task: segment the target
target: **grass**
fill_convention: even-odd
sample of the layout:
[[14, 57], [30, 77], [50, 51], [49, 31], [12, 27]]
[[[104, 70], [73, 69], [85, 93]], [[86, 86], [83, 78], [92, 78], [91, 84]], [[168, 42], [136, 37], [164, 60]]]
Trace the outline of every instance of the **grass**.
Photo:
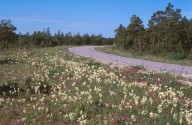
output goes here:
[[126, 50], [119, 49], [118, 47], [114, 46], [106, 46], [104, 47], [97, 47], [96, 50], [107, 53], [121, 56], [132, 58], [136, 58], [141, 59], [154, 61], [167, 63], [174, 64], [178, 64], [183, 65], [192, 66], [192, 61], [190, 59], [176, 60], [175, 60], [168, 56], [156, 55], [148, 54], [137, 52], [133, 52]]
[[143, 67], [126, 67], [122, 68], [109, 65], [104, 65], [90, 59], [77, 57], [67, 51], [64, 51], [63, 47], [56, 47], [54, 48], [49, 48], [25, 50], [10, 50], [0, 53], [1, 60], [10, 58], [8, 59], [12, 61], [6, 61], [0, 65], [0, 124], [4, 125], [13, 122], [20, 124], [30, 124], [34, 125], [39, 124], [55, 125], [76, 124], [119, 124], [156, 124], [160, 125], [169, 124], [192, 124], [192, 87], [182, 84], [178, 81], [185, 78], [176, 77], [166, 73], [161, 73], [147, 72]]

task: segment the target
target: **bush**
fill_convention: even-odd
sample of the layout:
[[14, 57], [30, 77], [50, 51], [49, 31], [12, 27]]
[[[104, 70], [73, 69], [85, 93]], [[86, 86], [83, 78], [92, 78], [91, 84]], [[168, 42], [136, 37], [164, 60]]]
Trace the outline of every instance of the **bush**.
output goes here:
[[0, 84], [0, 97], [8, 97], [17, 96], [18, 92], [18, 83], [15, 81], [10, 81], [12, 80], [8, 81], [4, 81], [6, 82]]
[[185, 56], [187, 55], [186, 52], [182, 51], [180, 52], [176, 52], [171, 55], [171, 58], [174, 60], [181, 60], [187, 57]]
[[188, 59], [192, 60], [192, 49], [191, 49], [188, 54]]
[[141, 51], [132, 51], [132, 53], [134, 57], [143, 56], [143, 52]]
[[101, 67], [101, 63], [93, 61], [89, 61], [87, 64], [89, 65], [87, 66], [90, 66]]

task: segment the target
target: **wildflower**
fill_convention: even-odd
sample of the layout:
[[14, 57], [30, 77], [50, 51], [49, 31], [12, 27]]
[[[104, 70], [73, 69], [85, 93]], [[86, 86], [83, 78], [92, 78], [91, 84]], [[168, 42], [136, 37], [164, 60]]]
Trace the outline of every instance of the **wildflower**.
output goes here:
[[159, 113], [162, 113], [163, 108], [162, 105], [163, 104], [159, 104], [157, 108]]
[[145, 115], [149, 112], [147, 110], [143, 110], [141, 113], [143, 115]]
[[87, 122], [87, 120], [82, 120], [84, 121], [80, 121], [80, 125], [85, 125]]
[[79, 114], [82, 115], [83, 111], [81, 110]]
[[23, 123], [26, 119], [27, 118], [22, 118], [21, 120]]
[[88, 98], [89, 102], [93, 103], [92, 102], [93, 100], [92, 99], [92, 95], [89, 95]]
[[69, 113], [69, 119], [72, 120], [73, 120], [74, 113]]
[[134, 122], [136, 119], [135, 115], [131, 115], [131, 118]]
[[49, 111], [47, 107], [45, 108], [46, 110], [47, 113]]
[[100, 92], [99, 95], [100, 99], [102, 96], [102, 94]]
[[32, 62], [32, 65], [35, 65], [36, 63], [37, 62]]
[[86, 82], [83, 82], [84, 87], [86, 84]]
[[146, 95], [145, 97], [144, 95], [143, 98], [141, 100], [141, 104], [144, 105], [146, 103], [147, 99]]
[[153, 99], [151, 97], [149, 100], [152, 105], [153, 103]]
[[181, 125], [183, 121], [183, 117], [181, 117], [179, 121], [179, 122]]
[[135, 97], [134, 101], [136, 106], [137, 104], [138, 106], [139, 100], [138, 102], [139, 97]]
[[4, 99], [2, 98], [0, 98], [0, 104], [1, 106], [4, 101]]
[[157, 114], [152, 112], [149, 113], [150, 117], [151, 119], [152, 117], [152, 119], [157, 117]]

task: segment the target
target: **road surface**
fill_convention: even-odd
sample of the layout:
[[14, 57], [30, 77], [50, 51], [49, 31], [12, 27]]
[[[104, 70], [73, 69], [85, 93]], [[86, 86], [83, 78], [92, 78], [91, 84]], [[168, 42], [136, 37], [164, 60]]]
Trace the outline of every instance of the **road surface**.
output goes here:
[[101, 52], [96, 51], [94, 48], [98, 46], [79, 46], [81, 47], [77, 47], [69, 48], [70, 51], [76, 55], [85, 57], [89, 57], [98, 61], [102, 63], [112, 63], [119, 66], [142, 66], [146, 68], [146, 69], [160, 71], [160, 72], [165, 71], [173, 73], [179, 75], [186, 75], [189, 77], [191, 76], [192, 78], [192, 67], [188, 66], [184, 66], [175, 64], [170, 64], [159, 62], [150, 61], [146, 60], [131, 58], [124, 57], [110, 54], [108, 54]]

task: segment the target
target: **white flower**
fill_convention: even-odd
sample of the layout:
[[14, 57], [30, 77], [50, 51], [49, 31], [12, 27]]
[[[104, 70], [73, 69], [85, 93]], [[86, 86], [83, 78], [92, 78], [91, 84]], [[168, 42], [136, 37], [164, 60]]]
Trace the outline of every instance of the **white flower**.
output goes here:
[[149, 116], [150, 114], [150, 118], [156, 118], [157, 116], [157, 114], [156, 113], [150, 112]]
[[149, 100], [151, 104], [153, 103], [153, 99], [151, 97]]
[[136, 120], [135, 115], [131, 115], [131, 118], [134, 122]]
[[141, 104], [144, 105], [146, 103], [147, 99], [146, 95], [145, 97], [144, 95], [143, 98], [141, 100]]
[[162, 104], [159, 104], [157, 108], [158, 109], [158, 113], [161, 113], [163, 109], [162, 106]]
[[22, 120], [23, 123], [26, 119], [27, 118], [25, 118], [20, 119]]
[[86, 84], [86, 82], [83, 82], [84, 87]]
[[32, 61], [32, 65], [35, 65], [37, 63], [33, 62]]
[[80, 125], [85, 125], [87, 122], [87, 120], [82, 120], [84, 121], [80, 121]]
[[69, 119], [72, 120], [73, 120], [74, 116], [73, 118], [74, 114], [75, 113], [69, 113]]
[[150, 118], [154, 118], [154, 113], [152, 112], [150, 112]]
[[100, 92], [99, 95], [100, 99], [102, 96], [102, 94]]

